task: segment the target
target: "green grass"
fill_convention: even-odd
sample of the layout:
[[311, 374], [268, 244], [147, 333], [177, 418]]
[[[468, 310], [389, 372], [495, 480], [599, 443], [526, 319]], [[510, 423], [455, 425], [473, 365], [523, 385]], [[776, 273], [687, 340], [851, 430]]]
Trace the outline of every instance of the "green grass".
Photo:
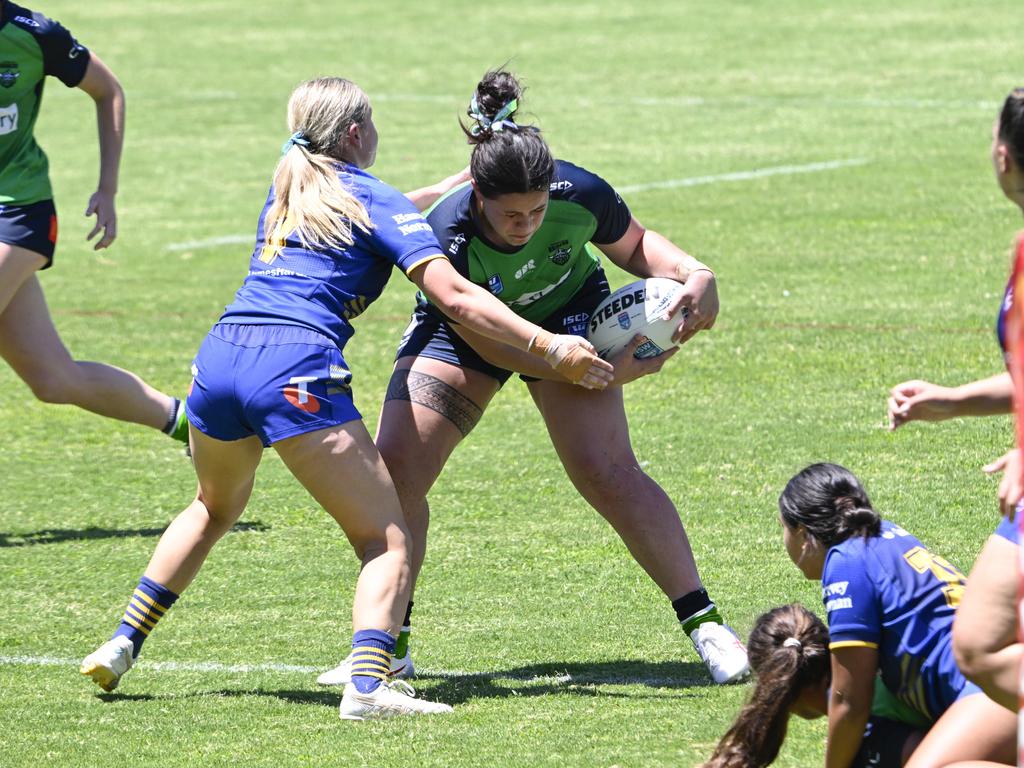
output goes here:
[[[463, 166], [468, 151], [455, 122], [482, 70], [509, 61], [528, 83], [526, 102], [558, 155], [596, 171], [618, 186], [855, 158], [865, 163], [838, 170], [627, 194], [633, 213], [717, 269], [724, 311], [715, 329], [690, 343], [661, 374], [629, 385], [627, 397], [636, 452], [679, 505], [708, 588], [741, 634], [772, 605], [797, 599], [819, 609], [816, 589], [789, 564], [781, 545], [774, 500], [786, 479], [811, 460], [838, 460], [862, 476], [878, 507], [965, 569], [996, 522], [995, 483], [978, 469], [1010, 445], [1009, 418], [910, 427], [892, 435], [882, 428], [887, 387], [913, 376], [954, 384], [1000, 371], [993, 326], [1018, 215], [994, 186], [986, 154], [998, 102], [1019, 80], [1018, 2], [860, 2], [856, 8], [817, 2], [449, 3], [77, 3], [55, 0], [44, 6], [117, 71], [128, 94], [128, 134], [119, 202], [121, 236], [113, 249], [95, 255], [82, 240], [91, 225], [80, 217], [96, 176], [95, 128], [87, 96], [50, 82], [36, 134], [49, 154], [63, 233], [55, 267], [42, 277], [56, 324], [76, 357], [119, 363], [166, 391], [183, 391], [193, 353], [246, 272], [247, 245], [168, 250], [170, 244], [252, 232], [285, 131], [284, 102], [295, 83], [316, 74], [344, 74], [368, 90], [382, 138], [375, 173], [402, 189], [428, 183]], [[155, 668], [156, 662], [330, 666], [346, 653], [355, 559], [337, 528], [268, 452], [243, 529], [227, 536], [192, 587], [149, 640], [142, 663], [113, 695], [97, 695], [69, 665], [3, 665], [4, 765], [313, 765], [692, 766], [708, 755], [747, 691], [709, 687], [666, 602], [565, 479], [523, 385], [514, 383], [497, 397], [484, 421], [454, 456], [434, 491], [431, 549], [417, 596], [415, 661], [428, 674], [417, 685], [424, 695], [457, 704], [453, 717], [357, 725], [336, 720], [337, 693], [316, 688], [313, 674], [281, 671], [203, 672]], [[194, 474], [175, 444], [145, 430], [37, 402], [8, 368], [0, 366], [0, 655], [78, 659], [109, 634], [163, 527], [191, 497]], [[397, 275], [348, 345], [358, 402], [372, 430], [414, 289]], [[777, 765], [804, 766], [821, 762], [823, 725], [795, 724]]]

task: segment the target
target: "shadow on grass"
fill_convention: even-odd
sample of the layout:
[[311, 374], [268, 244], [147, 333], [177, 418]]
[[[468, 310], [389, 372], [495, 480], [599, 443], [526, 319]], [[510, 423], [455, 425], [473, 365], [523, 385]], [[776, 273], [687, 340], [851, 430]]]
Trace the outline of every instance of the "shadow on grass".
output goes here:
[[[632, 660], [588, 663], [547, 663], [485, 673], [428, 673], [418, 676], [414, 681], [419, 697], [455, 705], [474, 700], [565, 695], [591, 698], [606, 697], [627, 699], [650, 698], [686, 698], [685, 689], [713, 686], [702, 664], [694, 662], [645, 662]], [[308, 689], [236, 688], [165, 694], [139, 694], [109, 693], [99, 694], [97, 698], [112, 704], [129, 702], [218, 697], [273, 697], [290, 703], [337, 708], [342, 694], [342, 687]], [[630, 687], [634, 690], [610, 689], [606, 686]]]
[[[166, 528], [114, 529], [89, 527], [82, 529], [44, 529], [23, 534], [13, 534], [0, 532], [0, 548], [18, 547], [58, 543], [70, 541], [82, 541], [115, 538], [155, 537], [161, 535]], [[237, 523], [229, 532], [263, 532], [270, 530], [270, 526], [258, 521]]]

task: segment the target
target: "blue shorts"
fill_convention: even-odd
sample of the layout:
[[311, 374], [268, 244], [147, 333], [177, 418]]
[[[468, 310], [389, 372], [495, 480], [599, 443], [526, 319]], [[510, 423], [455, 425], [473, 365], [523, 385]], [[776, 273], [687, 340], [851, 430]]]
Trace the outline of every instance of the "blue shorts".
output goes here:
[[[1015, 545], [1019, 545], [1019, 521], [1015, 519], [1016, 521], [1012, 522], [1004, 516], [995, 530], [993, 535], [999, 536], [1009, 541]], [[1021, 505], [1018, 505], [1017, 512], [1018, 517], [1022, 512]]]
[[26, 205], [0, 205], [0, 242], [19, 247], [38, 253], [46, 258], [46, 264], [40, 269], [47, 269], [52, 265], [57, 235], [57, 219], [55, 207], [52, 199]]
[[[419, 356], [438, 360], [485, 374], [504, 384], [513, 372], [489, 363], [458, 335], [440, 311], [432, 305], [420, 303], [415, 310], [398, 348], [396, 359], [408, 356]], [[542, 328], [557, 334], [572, 334], [586, 337], [591, 313], [611, 291], [602, 269], [597, 268], [568, 302], [539, 323]], [[519, 375], [523, 381], [538, 381], [533, 377]]]
[[353, 403], [350, 385], [352, 376], [339, 348], [328, 338], [310, 329], [295, 326], [218, 323], [211, 330], [198, 352], [193, 365], [193, 381], [185, 404], [189, 422], [206, 435], [222, 441], [233, 441], [257, 435], [265, 447], [286, 438], [360, 419], [361, 415]]

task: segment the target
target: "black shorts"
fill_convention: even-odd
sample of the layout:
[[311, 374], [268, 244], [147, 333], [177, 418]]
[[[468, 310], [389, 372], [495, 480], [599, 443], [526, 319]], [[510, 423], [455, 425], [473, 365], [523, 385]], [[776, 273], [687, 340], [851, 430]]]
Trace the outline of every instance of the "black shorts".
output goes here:
[[26, 205], [0, 205], [0, 242], [33, 251], [45, 257], [48, 261], [41, 269], [47, 269], [52, 265], [57, 235], [57, 219], [55, 207], [52, 199]]
[[902, 764], [902, 754], [905, 743], [918, 729], [908, 724], [880, 717], [872, 716], [868, 723], [858, 752], [850, 767], [855, 768], [900, 768]]
[[[485, 374], [504, 384], [513, 372], [491, 364], [485, 360], [452, 328], [450, 323], [434, 305], [422, 303], [415, 309], [398, 348], [396, 359], [408, 356], [419, 356], [438, 360]], [[602, 269], [598, 268], [585, 282], [569, 301], [538, 324], [545, 329], [557, 334], [572, 334], [586, 337], [591, 313], [611, 291]], [[524, 381], [536, 381], [536, 378], [520, 375]]]

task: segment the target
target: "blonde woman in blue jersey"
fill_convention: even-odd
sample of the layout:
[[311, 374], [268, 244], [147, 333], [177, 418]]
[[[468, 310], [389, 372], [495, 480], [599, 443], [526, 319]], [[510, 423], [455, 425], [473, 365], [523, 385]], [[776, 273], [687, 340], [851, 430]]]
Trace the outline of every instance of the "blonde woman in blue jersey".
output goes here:
[[[984, 468], [989, 473], [1004, 472], [998, 493], [1000, 511], [1005, 517], [987, 540], [970, 573], [969, 584], [954, 626], [954, 650], [964, 673], [994, 700], [1017, 712], [1020, 669], [1024, 646], [1018, 639], [1017, 595], [1019, 586], [1018, 563], [1019, 554], [1018, 523], [1013, 513], [1021, 496], [1021, 450], [1015, 449]], [[888, 405], [890, 422], [893, 430], [913, 421], [940, 421], [959, 417], [1004, 414], [1013, 412], [1013, 383], [1008, 371], [951, 388], [920, 380], [905, 381], [892, 388]], [[1017, 88], [1006, 97], [993, 127], [990, 154], [998, 187], [1008, 199], [1024, 212], [1024, 88]], [[1012, 279], [1007, 283], [995, 328], [1004, 359], [1008, 366], [1007, 319], [1015, 301]], [[1024, 250], [1024, 232], [1018, 235], [1017, 252]]]
[[[615, 529], [636, 561], [664, 593], [716, 683], [728, 683], [747, 674], [746, 652], [704, 589], [677, 509], [663, 489], [642, 470], [631, 447], [621, 385], [592, 393], [571, 385], [513, 347], [485, 338], [431, 302], [421, 301], [402, 342], [382, 412], [376, 441], [398, 489], [413, 538], [412, 574], [414, 583], [425, 557], [429, 512], [427, 494], [456, 446], [472, 429], [499, 388], [515, 371], [523, 375], [561, 462], [577, 490]], [[519, 315], [557, 333], [586, 333], [591, 312], [610, 291], [595, 249], [634, 275], [668, 277], [685, 284], [674, 310], [686, 305], [690, 315], [675, 334], [682, 342], [713, 325], [718, 312], [717, 282], [711, 269], [635, 219], [609, 184], [592, 172], [553, 157], [538, 130], [514, 121], [523, 94], [517, 79], [506, 71], [493, 71], [479, 83], [470, 108], [471, 127], [464, 129], [473, 147], [470, 164], [471, 183], [457, 188], [435, 204], [427, 219], [460, 274], [486, 289]], [[660, 369], [672, 352], [647, 360], [633, 359], [639, 339], [616, 361], [616, 386]], [[404, 676], [412, 672], [405, 628], [399, 642], [392, 673]], [[342, 684], [348, 680], [348, 659], [318, 678], [322, 684]], [[411, 602], [403, 626], [409, 628]]]
[[116, 77], [96, 55], [77, 42], [65, 28], [37, 12], [0, 0], [0, 355], [43, 402], [73, 404], [97, 414], [156, 428], [183, 441], [187, 439], [187, 426], [180, 401], [151, 387], [134, 374], [106, 364], [74, 360], [56, 332], [36, 272], [51, 267], [57, 238], [57, 218], [48, 173], [47, 157], [35, 141], [33, 132], [47, 75], [86, 92], [95, 101], [100, 143], [100, 175], [98, 187], [89, 200], [85, 215], [97, 217], [89, 238], [100, 235], [94, 249], [108, 248], [118, 234], [115, 202], [124, 130], [124, 94]]
[[909, 532], [879, 516], [859, 480], [845, 468], [832, 464], [817, 464], [807, 467], [791, 479], [778, 500], [784, 545], [791, 560], [808, 579], [820, 581], [829, 631], [830, 675], [826, 768], [849, 768], [858, 753], [871, 714], [877, 678], [896, 700], [919, 716], [930, 729], [907, 763], [908, 768], [938, 768], [967, 762], [972, 766], [1015, 764], [1016, 716], [985, 695], [978, 687], [967, 681], [955, 661], [952, 645], [952, 623], [966, 584], [963, 575], [945, 559], [931, 552]]
[[357, 720], [403, 714], [449, 712], [451, 707], [415, 699], [407, 684], [386, 680], [410, 586], [410, 548], [408, 532], [392, 481], [352, 401], [352, 374], [341, 352], [354, 331], [350, 322], [380, 295], [395, 265], [433, 301], [474, 331], [525, 351], [584, 387], [603, 388], [611, 377], [612, 366], [596, 357], [585, 338], [551, 333], [515, 315], [487, 293], [459, 276], [441, 251], [430, 228], [409, 200], [365, 171], [375, 161], [378, 139], [368, 98], [353, 82], [339, 78], [323, 78], [300, 84], [287, 106], [290, 131], [258, 227], [249, 273], [234, 300], [207, 336], [193, 364], [194, 381], [187, 400], [193, 458], [199, 482], [196, 498], [165, 530], [112, 639], [84, 659], [81, 672], [109, 692], [133, 664], [146, 637], [196, 575], [213, 546], [242, 514], [252, 491], [255, 473], [265, 448], [272, 445], [290, 471], [341, 526], [362, 563], [353, 604], [353, 671], [340, 705], [341, 718]]

